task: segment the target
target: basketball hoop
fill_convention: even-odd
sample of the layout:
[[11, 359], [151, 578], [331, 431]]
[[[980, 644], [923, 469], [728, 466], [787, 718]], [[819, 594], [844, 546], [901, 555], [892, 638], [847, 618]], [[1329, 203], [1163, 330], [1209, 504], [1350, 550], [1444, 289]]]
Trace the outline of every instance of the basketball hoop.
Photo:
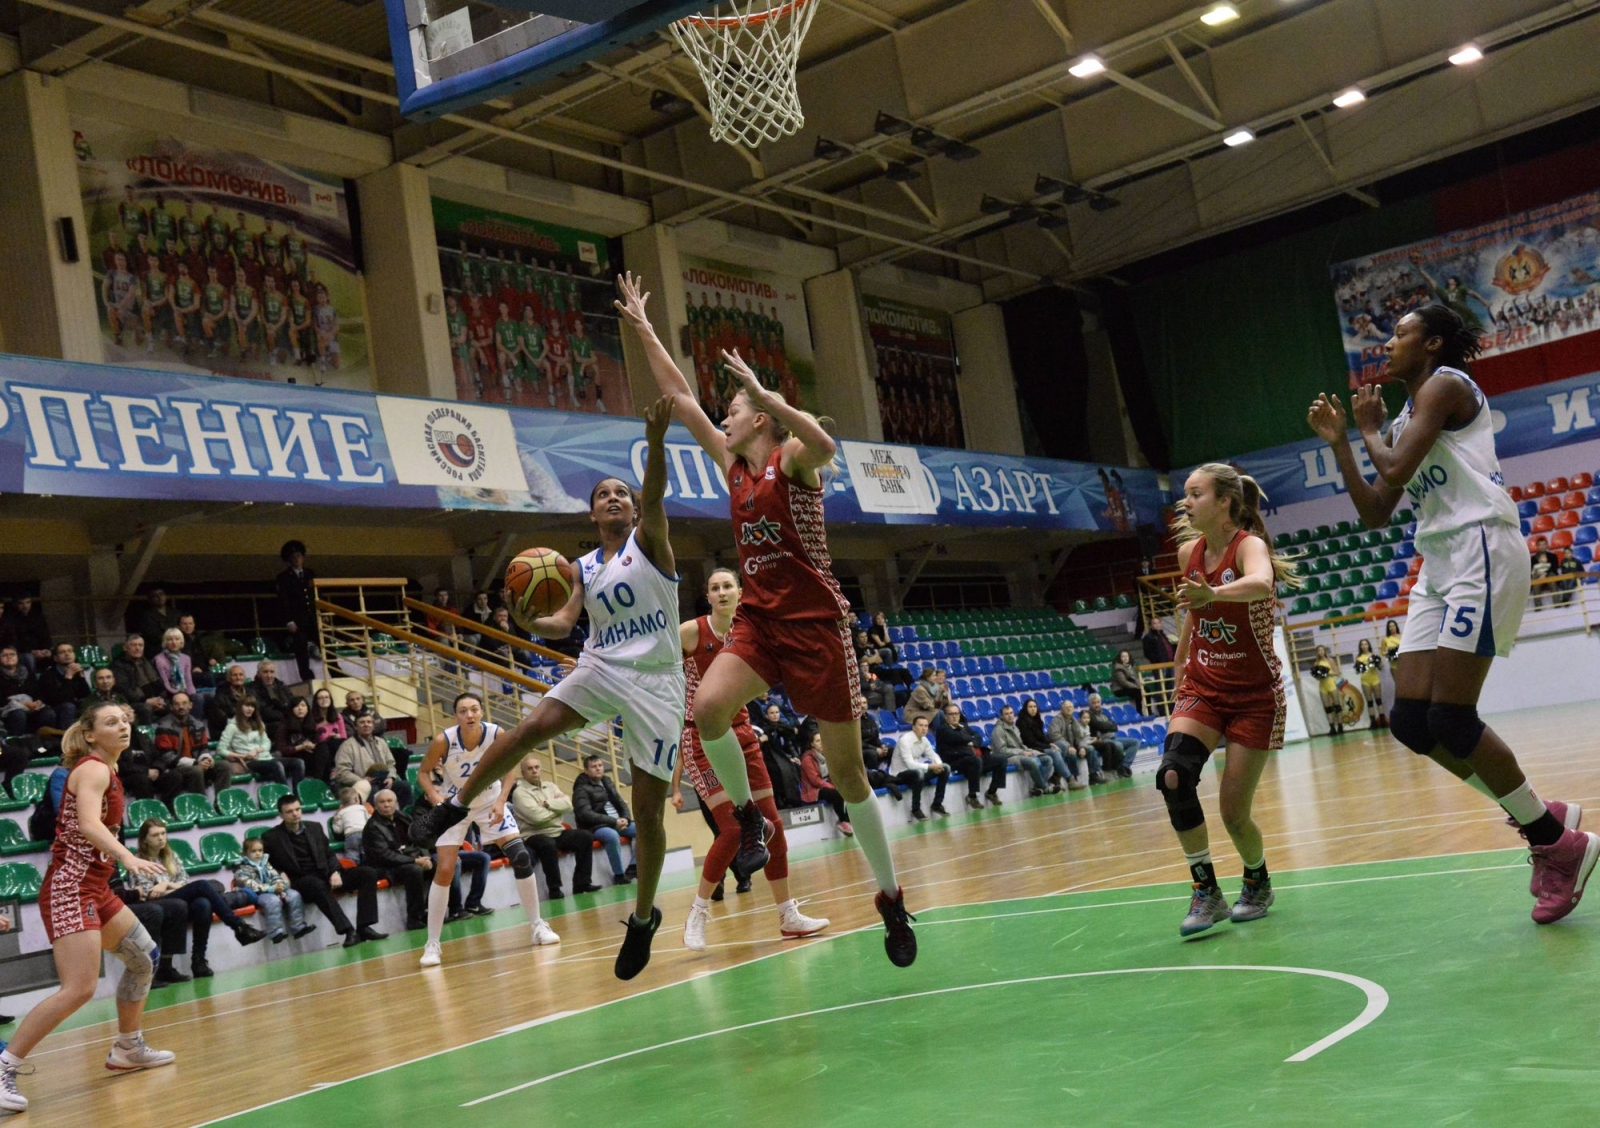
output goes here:
[[725, 7], [733, 14], [722, 17], [723, 5], [718, 5], [711, 16], [691, 15], [669, 25], [674, 39], [695, 65], [707, 89], [712, 119], [711, 138], [754, 148], [764, 141], [776, 141], [795, 132], [805, 123], [796, 85], [799, 50], [820, 0], [794, 0], [777, 8], [761, 8], [761, 0], [729, 0]]

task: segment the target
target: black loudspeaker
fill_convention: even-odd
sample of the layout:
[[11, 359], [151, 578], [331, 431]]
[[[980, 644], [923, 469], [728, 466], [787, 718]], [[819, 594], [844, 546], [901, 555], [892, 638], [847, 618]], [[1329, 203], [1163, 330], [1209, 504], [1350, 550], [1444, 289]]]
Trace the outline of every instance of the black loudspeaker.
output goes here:
[[78, 245], [74, 222], [71, 217], [60, 217], [56, 223], [59, 249], [63, 262], [73, 265], [79, 261], [79, 254]]

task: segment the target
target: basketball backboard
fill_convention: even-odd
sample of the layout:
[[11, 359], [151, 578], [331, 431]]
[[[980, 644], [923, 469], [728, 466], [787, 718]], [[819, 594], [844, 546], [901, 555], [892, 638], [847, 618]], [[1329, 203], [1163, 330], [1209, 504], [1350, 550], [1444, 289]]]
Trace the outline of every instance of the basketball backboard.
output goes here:
[[412, 120], [430, 120], [516, 91], [656, 32], [677, 19], [710, 6], [710, 0], [497, 0], [493, 4], [467, 0], [385, 0], [401, 113]]

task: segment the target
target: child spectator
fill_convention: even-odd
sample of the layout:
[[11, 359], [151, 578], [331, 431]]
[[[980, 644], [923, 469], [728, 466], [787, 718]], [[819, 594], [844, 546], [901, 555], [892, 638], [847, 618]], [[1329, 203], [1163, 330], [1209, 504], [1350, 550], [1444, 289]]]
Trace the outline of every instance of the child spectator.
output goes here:
[[[292, 935], [297, 939], [316, 930], [304, 918], [302, 899], [298, 891], [290, 888], [288, 881], [265, 857], [264, 844], [260, 838], [250, 837], [243, 844], [243, 856], [235, 867], [234, 886], [249, 895], [251, 901], [262, 914], [267, 926], [267, 934], [273, 943], [280, 943]], [[290, 931], [283, 926], [286, 912]]]
[[358, 790], [353, 787], [344, 787], [339, 791], [340, 807], [329, 824], [333, 836], [344, 839], [343, 856], [359, 864], [362, 860], [362, 837], [368, 818], [368, 812]]

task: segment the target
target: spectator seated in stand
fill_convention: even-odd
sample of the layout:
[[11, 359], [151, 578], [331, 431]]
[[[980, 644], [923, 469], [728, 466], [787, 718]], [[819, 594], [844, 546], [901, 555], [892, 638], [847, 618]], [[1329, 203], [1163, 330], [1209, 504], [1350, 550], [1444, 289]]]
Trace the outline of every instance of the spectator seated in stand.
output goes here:
[[[365, 866], [342, 867], [330, 847], [325, 833], [319, 824], [304, 821], [301, 801], [292, 793], [278, 797], [277, 806], [281, 821], [261, 837], [272, 866], [289, 879], [290, 886], [301, 894], [304, 901], [319, 909], [344, 939], [344, 947], [353, 947], [362, 942], [386, 938], [386, 934], [377, 931], [376, 872]], [[353, 925], [333, 897], [341, 890], [355, 891], [357, 898], [357, 922]]]
[[118, 688], [115, 675], [109, 666], [99, 666], [90, 676], [91, 692], [77, 704], [80, 716], [90, 705], [97, 703], [114, 703], [127, 707], [136, 718], [137, 710]]
[[12, 645], [0, 646], [0, 717], [7, 735], [18, 736], [36, 732], [43, 727], [58, 728], [55, 710], [46, 705], [40, 697], [37, 677], [23, 665], [17, 648]]
[[1143, 712], [1141, 683], [1137, 671], [1134, 667], [1130, 652], [1125, 650], [1119, 652], [1113, 665], [1111, 673], [1111, 691], [1115, 697], [1131, 702], [1137, 714]]
[[863, 763], [867, 771], [869, 785], [874, 788], [885, 788], [893, 802], [901, 799], [901, 790], [886, 770], [889, 753], [883, 745], [881, 730], [877, 719], [869, 708], [864, 695], [858, 695], [857, 708], [861, 711], [860, 728]]
[[250, 692], [257, 702], [260, 717], [269, 733], [277, 731], [296, 697], [278, 677], [276, 664], [270, 659], [263, 659], [258, 663], [256, 676], [253, 680]]
[[1021, 712], [1017, 718], [1018, 731], [1024, 745], [1050, 761], [1054, 772], [1049, 789], [1054, 793], [1072, 789], [1072, 784], [1076, 782], [1076, 768], [1067, 761], [1063, 752], [1045, 731], [1045, 719], [1036, 700], [1030, 697], [1023, 699]]
[[225, 680], [216, 690], [208, 704], [205, 717], [213, 737], [219, 737], [231, 719], [236, 715], [239, 703], [249, 692], [245, 671], [242, 666], [235, 664], [228, 667], [224, 676]]
[[885, 661], [882, 651], [869, 642], [867, 632], [858, 630], [854, 637], [854, 645], [859, 671], [877, 670]]
[[288, 879], [273, 867], [266, 857], [264, 844], [259, 837], [248, 837], [243, 844], [243, 855], [234, 868], [234, 887], [246, 894], [262, 916], [268, 938], [275, 944], [291, 937], [300, 938], [316, 930], [305, 921], [301, 895], [289, 885]]
[[[114, 874], [109, 883], [110, 892], [124, 903], [156, 942], [159, 955], [151, 984], [153, 989], [190, 981], [192, 977], [173, 966], [173, 959], [186, 953], [189, 930], [189, 904], [176, 897], [145, 898], [139, 890], [123, 883], [120, 874]], [[206, 927], [209, 936], [209, 921]]]
[[608, 776], [604, 759], [598, 755], [588, 755], [584, 762], [584, 774], [575, 781], [572, 797], [575, 819], [579, 828], [589, 833], [603, 845], [612, 869], [613, 883], [620, 885], [631, 881], [636, 873], [636, 860], [623, 867], [620, 843], [625, 838], [631, 845], [636, 835], [636, 828], [631, 818], [631, 811]]
[[847, 837], [853, 837], [853, 828], [848, 819], [848, 813], [842, 795], [831, 784], [823, 751], [822, 734], [818, 732], [812, 735], [810, 744], [801, 757], [801, 798], [803, 803], [823, 802], [832, 810], [836, 818], [840, 832]]
[[877, 676], [876, 672], [866, 669], [862, 674], [862, 694], [871, 710], [895, 710], [898, 706], [897, 695], [893, 686]]
[[310, 716], [315, 728], [317, 740], [316, 754], [312, 757], [313, 763], [318, 769], [315, 773], [316, 777], [331, 782], [334, 759], [340, 747], [355, 734], [353, 726], [347, 726], [342, 715], [334, 705], [331, 692], [324, 687], [313, 694]]
[[340, 789], [338, 796], [340, 806], [329, 823], [329, 830], [335, 838], [343, 841], [341, 856], [359, 864], [364, 860], [363, 835], [370, 815], [356, 787], [345, 787]]
[[412, 789], [398, 770], [391, 750], [385, 740], [373, 734], [374, 718], [365, 714], [356, 721], [355, 734], [340, 745], [334, 759], [332, 781], [340, 787], [353, 787], [365, 801], [372, 792], [386, 787], [395, 791], [403, 806], [409, 806], [412, 800]]
[[965, 777], [968, 790], [966, 802], [972, 809], [981, 809], [983, 804], [978, 797], [979, 783], [984, 772], [990, 773], [990, 785], [986, 792], [989, 802], [994, 806], [1002, 805], [999, 793], [1004, 786], [1007, 763], [1006, 758], [989, 753], [980, 734], [967, 723], [959, 706], [950, 702], [934, 720], [933, 736], [935, 748], [941, 760]]
[[1101, 696], [1096, 693], [1089, 696], [1086, 723], [1092, 741], [1101, 753], [1102, 760], [1108, 762], [1113, 757], [1117, 760], [1116, 773], [1124, 779], [1132, 776], [1131, 766], [1139, 750], [1139, 743], [1135, 738], [1119, 736], [1117, 722], [1104, 710]]
[[130, 634], [125, 641], [122, 654], [110, 664], [117, 689], [133, 707], [137, 724], [148, 725], [167, 710], [166, 692], [157, 666], [146, 657], [146, 640], [141, 634]]
[[[195, 616], [189, 612], [179, 616], [178, 627], [183, 639], [181, 653], [190, 660], [195, 687], [205, 689], [214, 688], [214, 681], [210, 673], [210, 668], [225, 657], [226, 649], [220, 635], [213, 632], [205, 636], [199, 636]], [[166, 635], [163, 639], [164, 647]]]
[[265, 939], [265, 934], [237, 916], [226, 902], [218, 884], [206, 879], [191, 880], [168, 843], [167, 826], [161, 819], [146, 819], [138, 830], [138, 856], [161, 864], [165, 872], [159, 875], [141, 872], [130, 875], [129, 883], [148, 899], [174, 897], [188, 904], [194, 944], [189, 974], [194, 978], [208, 978], [213, 974], [207, 960], [210, 925], [214, 914], [231, 930], [242, 947]]
[[800, 752], [797, 730], [783, 719], [781, 706], [774, 702], [766, 705], [763, 713], [751, 713], [752, 717], [761, 716], [760, 722], [753, 725], [760, 741], [764, 761], [774, 788], [774, 801], [779, 808], [789, 808], [801, 805], [800, 775]]
[[406, 931], [427, 928], [427, 889], [431, 881], [434, 863], [428, 851], [409, 844], [408, 828], [401, 826], [398, 802], [394, 792], [386, 788], [374, 793], [372, 813], [361, 834], [362, 861], [389, 881], [391, 887], [398, 886], [404, 889], [406, 911], [405, 924]]
[[597, 892], [600, 887], [592, 884], [593, 837], [585, 831], [564, 826], [562, 821], [573, 816], [573, 801], [560, 790], [553, 781], [542, 781], [542, 766], [536, 754], [528, 754], [520, 764], [520, 777], [513, 786], [509, 798], [510, 805], [526, 844], [542, 867], [545, 875], [547, 899], [559, 899], [564, 896], [559, 865], [558, 851], [565, 851], [574, 857], [573, 893]]
[[990, 734], [994, 754], [1005, 759], [1007, 763], [1031, 774], [1029, 797], [1035, 797], [1045, 794], [1048, 782], [1054, 770], [1053, 762], [1038, 751], [1025, 745], [1016, 722], [1016, 714], [1012, 706], [1005, 705]]
[[273, 740], [258, 710], [258, 704], [252, 696], [246, 696], [239, 701], [235, 717], [230, 720], [217, 744], [218, 755], [226, 759], [235, 774], [247, 772], [259, 781], [295, 786], [304, 778], [305, 762], [295, 758], [282, 759], [274, 755]]
[[[363, 693], [353, 690], [345, 693], [345, 704], [340, 713], [346, 732], [352, 735], [356, 730], [356, 721], [363, 716], [370, 717], [373, 723], [373, 734], [383, 738], [387, 732], [387, 722], [378, 712], [374, 704], [367, 702]], [[391, 748], [397, 769], [403, 776], [409, 766], [410, 750], [403, 748]]]
[[942, 816], [948, 814], [943, 804], [950, 773], [949, 765], [944, 764], [928, 738], [929, 723], [926, 717], [918, 717], [909, 730], [900, 734], [891, 758], [891, 771], [896, 782], [909, 787], [912, 792], [912, 819], [921, 820], [927, 817], [922, 808], [921, 799], [924, 782], [930, 775], [936, 779], [931, 813]]
[[297, 695], [277, 729], [274, 744], [275, 753], [282, 760], [294, 759], [301, 761], [304, 778], [326, 781], [332, 762], [333, 749], [328, 749], [325, 754], [320, 752], [316, 725], [311, 716], [311, 701]]
[[[26, 668], [37, 675], [51, 661], [54, 650], [49, 627], [40, 604], [30, 594], [16, 597], [7, 620], [11, 625], [12, 640], [18, 651], [19, 659]], [[68, 722], [61, 722], [61, 727], [65, 727]]]
[[891, 640], [886, 615], [880, 611], [873, 615], [871, 623], [866, 632], [867, 640], [870, 645], [879, 649], [884, 663], [889, 664], [897, 664], [899, 660], [898, 650]]
[[184, 792], [204, 795], [208, 785], [218, 793], [230, 784], [232, 772], [226, 760], [215, 756], [208, 750], [209, 733], [206, 724], [193, 714], [192, 700], [187, 693], [174, 693], [169, 700], [169, 711], [155, 726], [155, 754], [152, 766], [160, 773], [155, 782], [156, 795], [170, 804], [174, 796]]
[[917, 717], [926, 717], [937, 731], [937, 719], [951, 699], [946, 685], [947, 673], [943, 668], [934, 668], [923, 666], [902, 712], [903, 721], [909, 726]]
[[52, 661], [41, 670], [38, 676], [39, 698], [54, 711], [56, 723], [61, 728], [69, 727], [77, 716], [77, 703], [89, 695], [91, 688], [85, 676], [83, 667], [77, 661], [74, 647], [67, 643], [60, 643], [52, 650]]
[[1532, 605], [1535, 610], [1542, 609], [1552, 598], [1555, 589], [1553, 584], [1544, 581], [1557, 574], [1560, 562], [1559, 555], [1551, 550], [1548, 538], [1541, 535], [1534, 538], [1530, 557]]

